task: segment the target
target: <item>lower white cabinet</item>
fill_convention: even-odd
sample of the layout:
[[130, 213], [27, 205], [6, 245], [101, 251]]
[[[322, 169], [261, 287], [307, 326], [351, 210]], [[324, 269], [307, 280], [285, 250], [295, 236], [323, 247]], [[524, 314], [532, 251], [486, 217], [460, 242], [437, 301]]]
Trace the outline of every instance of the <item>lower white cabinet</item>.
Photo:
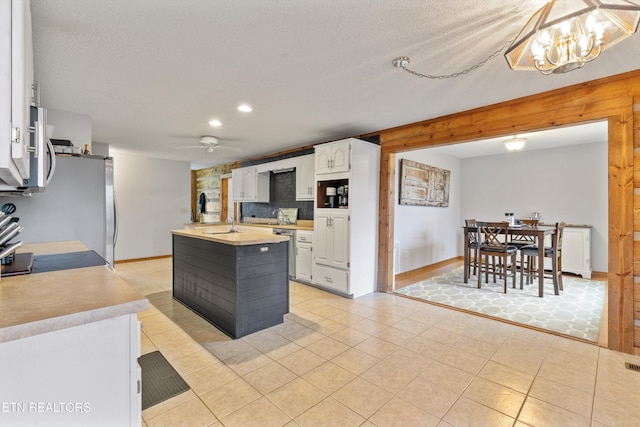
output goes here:
[[348, 270], [337, 269], [315, 263], [313, 273], [314, 283], [319, 285], [339, 292], [345, 294], [349, 294], [349, 274]]
[[[580, 275], [584, 278], [590, 279], [592, 275], [591, 256], [591, 226], [579, 226], [567, 225], [564, 229], [562, 243], [562, 271]], [[545, 269], [551, 269], [551, 259], [545, 258]], [[545, 246], [550, 246], [550, 240], [546, 240]]]
[[314, 231], [318, 230], [314, 237], [315, 255], [316, 263], [338, 268], [343, 268], [345, 269], [349, 267], [349, 212], [336, 212], [335, 209], [317, 209], [314, 219]]
[[312, 231], [304, 230], [298, 230], [296, 234], [297, 235], [296, 250], [296, 279], [300, 281], [311, 283], [312, 279], [312, 264], [313, 260], [312, 253]]
[[12, 410], [0, 411], [0, 425], [7, 426], [30, 425], [66, 426], [141, 426], [141, 375], [137, 359], [140, 354], [140, 328], [136, 314], [129, 314], [1, 343], [0, 352], [0, 402], [14, 402]]

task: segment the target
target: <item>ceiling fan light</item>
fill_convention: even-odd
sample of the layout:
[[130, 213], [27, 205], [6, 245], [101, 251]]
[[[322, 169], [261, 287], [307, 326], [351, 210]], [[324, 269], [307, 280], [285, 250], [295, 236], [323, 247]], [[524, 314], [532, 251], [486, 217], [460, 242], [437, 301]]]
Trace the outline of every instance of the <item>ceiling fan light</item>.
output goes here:
[[206, 150], [207, 153], [213, 153], [214, 151], [214, 147], [207, 147]]
[[508, 139], [504, 141], [505, 148], [510, 151], [517, 151], [522, 149], [525, 145], [527, 141], [527, 139], [526, 138], [518, 137], [514, 137]]
[[200, 141], [203, 144], [217, 145], [219, 141], [217, 140], [219, 139], [213, 136], [205, 135], [206, 136], [201, 136]]

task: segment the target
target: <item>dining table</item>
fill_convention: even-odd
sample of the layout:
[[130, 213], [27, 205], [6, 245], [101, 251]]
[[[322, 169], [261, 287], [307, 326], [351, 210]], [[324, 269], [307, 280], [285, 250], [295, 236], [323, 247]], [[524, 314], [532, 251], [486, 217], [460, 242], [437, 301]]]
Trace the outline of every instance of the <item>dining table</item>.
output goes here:
[[[555, 233], [555, 227], [544, 226], [510, 225], [507, 229], [507, 239], [513, 235], [533, 236], [535, 241], [531, 243], [536, 245], [538, 249], [538, 279], [538, 296], [543, 298], [544, 292], [544, 241], [546, 236], [553, 236]], [[468, 283], [469, 277], [469, 266], [471, 261], [469, 254], [470, 239], [471, 233], [477, 231], [477, 226], [463, 226], [464, 234], [464, 283]], [[554, 294], [559, 295], [557, 289]]]

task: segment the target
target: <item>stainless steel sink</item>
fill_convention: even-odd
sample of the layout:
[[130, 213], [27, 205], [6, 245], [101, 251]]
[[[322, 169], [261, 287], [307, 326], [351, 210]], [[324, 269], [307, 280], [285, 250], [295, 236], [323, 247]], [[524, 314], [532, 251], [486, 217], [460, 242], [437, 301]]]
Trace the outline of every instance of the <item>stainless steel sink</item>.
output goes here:
[[204, 232], [204, 234], [232, 234], [239, 233], [239, 231], [235, 230], [233, 231], [229, 231], [211, 232]]

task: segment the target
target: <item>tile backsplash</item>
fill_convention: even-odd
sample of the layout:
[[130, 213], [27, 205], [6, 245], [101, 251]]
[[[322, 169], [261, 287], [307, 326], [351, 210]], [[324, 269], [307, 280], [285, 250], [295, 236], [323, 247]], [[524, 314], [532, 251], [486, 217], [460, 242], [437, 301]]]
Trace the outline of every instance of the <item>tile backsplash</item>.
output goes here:
[[295, 171], [276, 174], [271, 173], [270, 178], [270, 203], [255, 203], [245, 202], [241, 203], [241, 213], [243, 218], [253, 217], [260, 218], [275, 218], [276, 214], [272, 212], [279, 208], [298, 208], [298, 220], [313, 220], [313, 216], [314, 210], [312, 201], [296, 201], [295, 197], [296, 193], [296, 176]]

